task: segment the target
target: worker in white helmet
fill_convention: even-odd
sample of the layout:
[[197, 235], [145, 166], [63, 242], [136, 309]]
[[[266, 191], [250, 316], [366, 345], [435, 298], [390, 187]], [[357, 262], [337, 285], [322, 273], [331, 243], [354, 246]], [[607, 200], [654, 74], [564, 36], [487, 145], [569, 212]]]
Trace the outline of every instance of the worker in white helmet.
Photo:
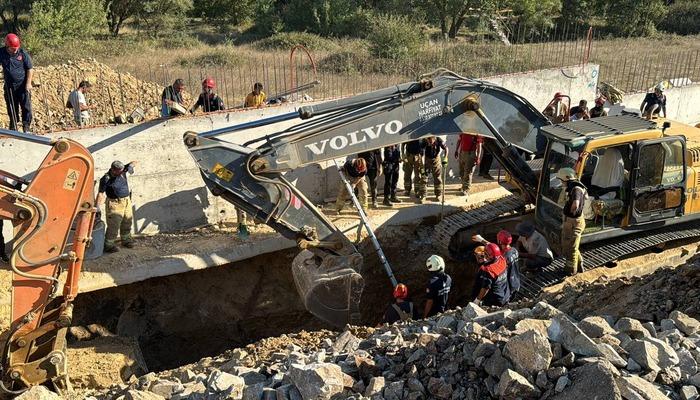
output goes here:
[[445, 263], [443, 257], [436, 255], [432, 255], [426, 260], [426, 265], [431, 275], [426, 290], [426, 295], [427, 299], [424, 311], [423, 317], [427, 318], [443, 312], [446, 310], [450, 290], [452, 281], [451, 277], [445, 273]]
[[579, 251], [579, 247], [581, 236], [585, 228], [585, 220], [583, 216], [583, 210], [586, 197], [586, 187], [580, 182], [574, 169], [568, 167], [564, 167], [559, 170], [556, 177], [563, 182], [565, 191], [565, 199], [563, 207], [561, 242], [561, 250], [566, 259], [566, 265], [565, 270], [569, 275], [573, 275], [579, 272], [583, 272], [583, 262]]

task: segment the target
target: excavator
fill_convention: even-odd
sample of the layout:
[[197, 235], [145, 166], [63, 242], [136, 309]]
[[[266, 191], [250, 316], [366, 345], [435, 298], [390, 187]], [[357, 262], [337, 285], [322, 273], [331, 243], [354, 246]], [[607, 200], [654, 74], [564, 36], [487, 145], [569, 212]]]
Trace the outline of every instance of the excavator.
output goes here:
[[[556, 251], [561, 221], [561, 185], [554, 177], [561, 167], [572, 166], [593, 195], [600, 219], [589, 223], [583, 238], [583, 255], [586, 268], [593, 268], [640, 250], [677, 239], [700, 237], [700, 129], [667, 120], [650, 121], [628, 115], [553, 125], [523, 97], [489, 82], [466, 78], [446, 70], [438, 70], [411, 82], [343, 99], [300, 107], [297, 111], [203, 133], [185, 132], [183, 139], [209, 190], [297, 243], [301, 251], [293, 260], [292, 267], [296, 287], [308, 311], [336, 327], [360, 321], [359, 305], [363, 287], [361, 255], [350, 240], [285, 177], [284, 173], [305, 166], [434, 135], [476, 134], [485, 137], [484, 144], [508, 173], [513, 194], [478, 208], [448, 216], [435, 227], [433, 244], [446, 255], [459, 259], [473, 233], [481, 233], [515, 220], [532, 219]], [[13, 274], [12, 318], [3, 353], [0, 389], [15, 395], [35, 385], [52, 383], [59, 392], [70, 388], [66, 370], [65, 334], [71, 322], [72, 302], [78, 291], [78, 278], [96, 214], [93, 192], [93, 162], [90, 153], [77, 142], [0, 130], [0, 137], [32, 142], [50, 147], [46, 158], [32, 175], [25, 179], [0, 170], [0, 218], [12, 221], [14, 232], [10, 262]], [[225, 140], [227, 135], [296, 120], [301, 122], [240, 145]], [[557, 258], [541, 278], [526, 278], [522, 286], [531, 294], [563, 276], [563, 261]], [[544, 155], [533, 162], [524, 161], [527, 154]], [[66, 273], [62, 291], [58, 277]]]
[[[585, 268], [597, 267], [643, 249], [678, 239], [700, 237], [700, 129], [669, 121], [649, 121], [633, 115], [614, 116], [554, 125], [524, 98], [492, 83], [463, 77], [446, 70], [438, 70], [412, 82], [343, 99], [302, 107], [294, 112], [203, 133], [186, 132], [183, 138], [209, 190], [298, 243], [301, 251], [293, 261], [292, 269], [296, 285], [307, 309], [317, 317], [337, 326], [359, 321], [358, 305], [363, 286], [361, 273], [362, 255], [338, 229], [283, 174], [308, 164], [331, 160], [434, 135], [455, 135], [466, 133], [484, 136], [484, 145], [508, 173], [513, 194], [468, 212], [457, 213], [444, 219], [434, 228], [433, 243], [444, 255], [462, 259], [474, 233], [483, 233], [523, 219], [531, 219], [559, 255], [562, 214], [562, 186], [555, 173], [562, 167], [573, 167], [583, 183], [592, 188], [590, 201], [597, 210], [581, 238]], [[524, 279], [522, 293], [535, 296], [541, 288], [564, 279], [564, 259], [558, 258], [540, 275]], [[293, 126], [240, 145], [230, 143], [220, 136], [292, 120], [302, 120]], [[544, 156], [526, 163], [527, 154]]]

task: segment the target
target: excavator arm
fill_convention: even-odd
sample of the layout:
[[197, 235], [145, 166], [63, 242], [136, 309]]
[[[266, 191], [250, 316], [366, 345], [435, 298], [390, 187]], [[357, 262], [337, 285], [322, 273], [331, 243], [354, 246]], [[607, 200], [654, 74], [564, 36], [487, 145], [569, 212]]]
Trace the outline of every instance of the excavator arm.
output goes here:
[[[309, 164], [338, 158], [434, 135], [478, 134], [487, 137], [487, 147], [508, 171], [524, 193], [536, 193], [537, 177], [520, 156], [520, 152], [539, 153], [545, 144], [538, 128], [549, 124], [548, 120], [524, 98], [501, 87], [482, 81], [462, 77], [445, 70], [439, 70], [416, 81], [343, 99], [300, 108], [295, 112], [199, 134], [192, 132], [185, 133], [184, 141], [200, 170], [206, 184], [214, 195], [219, 195], [288, 238], [295, 240], [303, 250], [295, 259], [292, 266], [297, 287], [308, 310], [318, 317], [336, 326], [357, 321], [362, 284], [361, 272], [362, 258], [350, 241], [296, 188], [282, 174]], [[243, 130], [278, 124], [295, 118], [303, 121], [291, 127], [240, 146], [223, 140], [220, 136]]]
[[[10, 261], [12, 272], [12, 308], [11, 323], [3, 353], [0, 387], [5, 392], [17, 394], [34, 385], [52, 383], [57, 391], [69, 389], [65, 349], [65, 335], [72, 318], [72, 303], [78, 291], [78, 280], [85, 250], [89, 243], [95, 212], [93, 189], [94, 179], [93, 159], [88, 150], [78, 143], [68, 139], [53, 140], [49, 138], [0, 129], [0, 138], [30, 142], [48, 146], [48, 154], [30, 178], [26, 180], [0, 169], [0, 218], [10, 220], [14, 228]], [[65, 282], [61, 290], [59, 276], [65, 270]]]

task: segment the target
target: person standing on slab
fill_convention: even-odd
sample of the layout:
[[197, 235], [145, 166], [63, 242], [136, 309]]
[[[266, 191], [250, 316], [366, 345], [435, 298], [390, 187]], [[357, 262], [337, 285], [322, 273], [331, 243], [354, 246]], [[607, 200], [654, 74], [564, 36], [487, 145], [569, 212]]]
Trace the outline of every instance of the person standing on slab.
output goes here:
[[121, 242], [124, 247], [129, 248], [134, 248], [134, 243], [131, 234], [131, 230], [133, 219], [133, 212], [132, 208], [131, 195], [126, 174], [133, 174], [136, 161], [132, 161], [125, 165], [120, 161], [114, 161], [111, 165], [110, 170], [100, 179], [99, 184], [97, 200], [97, 208], [106, 203], [107, 228], [105, 238], [104, 251], [110, 253], [116, 252], [119, 250], [115, 243], [118, 236], [121, 236]]
[[399, 145], [392, 145], [384, 148], [383, 167], [385, 177], [384, 190], [384, 198], [383, 205], [390, 207], [392, 207], [394, 203], [402, 203], [396, 196], [396, 192], [399, 176], [399, 167], [401, 159], [401, 154]]
[[376, 209], [377, 207], [377, 179], [382, 173], [382, 158], [381, 151], [377, 149], [358, 154], [358, 157], [362, 158], [365, 160], [367, 167], [367, 172], [366, 176], [369, 181], [369, 189], [371, 201], [371, 208]]
[[459, 169], [462, 185], [460, 194], [464, 196], [468, 196], [472, 184], [473, 176], [477, 165], [479, 165], [482, 152], [482, 144], [483, 140], [481, 136], [463, 133], [459, 136], [455, 152], [455, 157], [459, 162]]
[[21, 119], [23, 131], [28, 133], [32, 120], [31, 93], [32, 87], [33, 67], [31, 58], [28, 52], [20, 47], [21, 43], [19, 38], [16, 34], [10, 33], [5, 38], [5, 46], [4, 51], [0, 51], [0, 63], [2, 64], [4, 81], [4, 96], [6, 104], [7, 112], [10, 121], [9, 126], [10, 130], [17, 130], [18, 123]]

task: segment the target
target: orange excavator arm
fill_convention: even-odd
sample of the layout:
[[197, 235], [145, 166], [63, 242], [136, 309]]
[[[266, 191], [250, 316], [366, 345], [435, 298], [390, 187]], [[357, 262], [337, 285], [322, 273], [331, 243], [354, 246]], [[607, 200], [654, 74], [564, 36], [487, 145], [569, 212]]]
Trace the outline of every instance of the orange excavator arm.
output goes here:
[[[16, 394], [34, 385], [52, 383], [58, 392], [69, 388], [65, 350], [65, 335], [72, 318], [72, 303], [78, 291], [78, 281], [85, 251], [89, 243], [96, 210], [93, 191], [94, 179], [93, 159], [88, 150], [77, 142], [62, 138], [57, 140], [0, 129], [0, 137], [46, 145], [51, 148], [41, 164], [27, 181], [0, 169], [0, 218], [11, 220], [15, 231], [9, 260], [12, 271], [12, 312], [10, 330], [3, 354], [0, 388], [4, 391]], [[65, 282], [61, 291], [59, 277], [65, 271]]]

